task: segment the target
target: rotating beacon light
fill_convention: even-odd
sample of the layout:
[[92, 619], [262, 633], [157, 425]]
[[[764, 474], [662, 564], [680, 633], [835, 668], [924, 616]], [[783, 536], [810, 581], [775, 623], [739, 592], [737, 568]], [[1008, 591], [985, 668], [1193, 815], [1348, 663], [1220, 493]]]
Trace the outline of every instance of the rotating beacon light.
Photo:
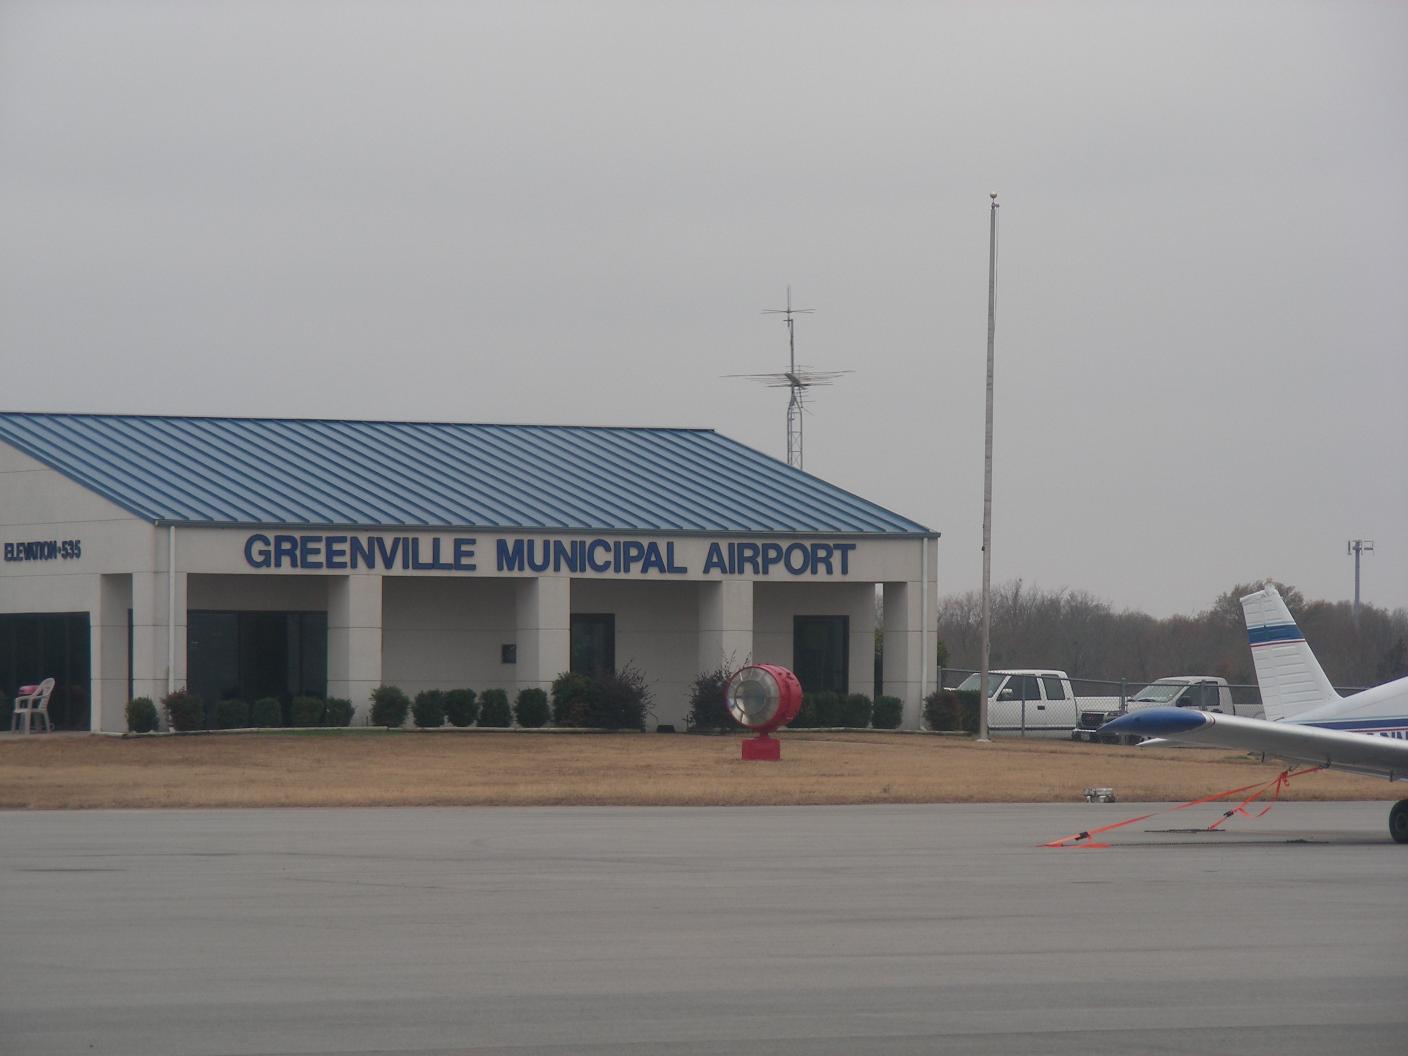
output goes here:
[[739, 724], [757, 732], [757, 737], [742, 741], [742, 760], [780, 760], [780, 742], [769, 735], [772, 731], [785, 726], [796, 717], [801, 705], [802, 693], [800, 682], [792, 671], [780, 666], [763, 664], [744, 667], [731, 677], [726, 689], [726, 700], [730, 713]]

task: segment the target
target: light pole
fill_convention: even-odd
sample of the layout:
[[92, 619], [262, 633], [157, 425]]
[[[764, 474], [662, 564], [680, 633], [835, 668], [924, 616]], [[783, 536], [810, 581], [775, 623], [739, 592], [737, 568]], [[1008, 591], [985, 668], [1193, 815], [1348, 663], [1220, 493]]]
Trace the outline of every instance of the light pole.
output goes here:
[[985, 433], [984, 484], [982, 543], [983, 561], [981, 603], [981, 643], [980, 694], [978, 724], [978, 741], [989, 740], [988, 720], [991, 605], [991, 544], [993, 421], [995, 318], [996, 238], [998, 204], [996, 193], [992, 193], [990, 209], [990, 242]]

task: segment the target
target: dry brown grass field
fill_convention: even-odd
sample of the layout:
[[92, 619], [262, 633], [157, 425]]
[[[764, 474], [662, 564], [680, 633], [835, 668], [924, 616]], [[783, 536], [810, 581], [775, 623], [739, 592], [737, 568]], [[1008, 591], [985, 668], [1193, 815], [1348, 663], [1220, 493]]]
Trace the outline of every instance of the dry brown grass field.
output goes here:
[[[862, 732], [784, 732], [781, 762], [742, 762], [738, 736], [720, 736], [348, 730], [316, 733], [161, 736], [134, 738], [68, 735], [0, 738], [0, 809], [383, 806], [442, 805], [749, 805], [977, 802], [1071, 802], [1088, 786], [1112, 786], [1120, 801], [1182, 801], [1276, 777], [1278, 766], [1213, 749], [1146, 749], [1076, 744], [1068, 741], [1003, 739], [985, 745], [960, 737]], [[1387, 782], [1326, 771], [1293, 780], [1283, 799], [1393, 800], [1399, 790]]]

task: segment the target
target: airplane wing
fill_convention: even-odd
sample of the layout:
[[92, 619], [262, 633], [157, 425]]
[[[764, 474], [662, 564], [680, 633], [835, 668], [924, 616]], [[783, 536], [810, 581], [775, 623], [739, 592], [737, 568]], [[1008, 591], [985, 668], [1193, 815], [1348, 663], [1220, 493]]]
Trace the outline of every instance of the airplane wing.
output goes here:
[[1213, 746], [1258, 753], [1286, 760], [1396, 780], [1408, 778], [1408, 739], [1332, 729], [1306, 723], [1277, 722], [1174, 707], [1148, 709], [1123, 715], [1102, 726], [1099, 733], [1131, 734], [1162, 739], [1181, 744]]

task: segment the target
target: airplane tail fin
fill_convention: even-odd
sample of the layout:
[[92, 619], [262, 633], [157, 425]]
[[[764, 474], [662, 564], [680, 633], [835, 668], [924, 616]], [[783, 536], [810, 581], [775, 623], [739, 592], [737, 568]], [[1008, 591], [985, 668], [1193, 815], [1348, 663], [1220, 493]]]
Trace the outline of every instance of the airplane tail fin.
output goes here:
[[1260, 689], [1266, 719], [1276, 721], [1290, 718], [1319, 706], [1340, 700], [1275, 587], [1268, 585], [1261, 590], [1241, 598], [1256, 675]]

